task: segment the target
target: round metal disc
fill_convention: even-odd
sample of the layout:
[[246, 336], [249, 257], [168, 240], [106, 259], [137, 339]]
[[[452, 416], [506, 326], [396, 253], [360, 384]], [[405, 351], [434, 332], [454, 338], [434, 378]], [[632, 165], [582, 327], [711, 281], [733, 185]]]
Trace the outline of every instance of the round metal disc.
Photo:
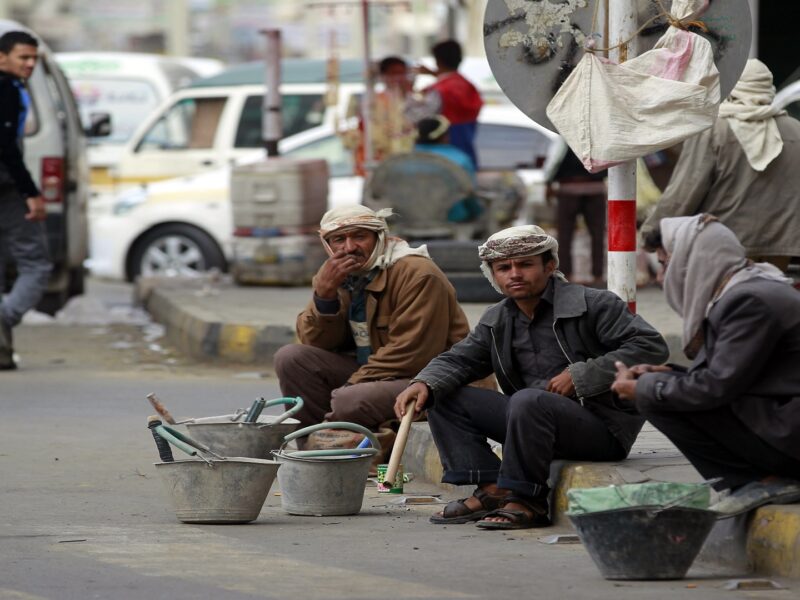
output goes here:
[[[546, 106], [583, 55], [584, 40], [590, 35], [595, 38], [597, 47], [608, 46], [602, 35], [603, 24], [597, 21], [592, 28], [596, 2], [603, 0], [488, 0], [484, 21], [484, 44], [489, 64], [500, 87], [514, 104], [537, 123], [555, 131], [545, 112]], [[749, 56], [752, 28], [748, 0], [710, 0], [709, 9], [698, 18], [709, 28], [707, 34], [696, 28], [690, 29], [710, 41], [714, 49], [715, 62], [720, 74], [721, 96], [725, 99], [738, 80]], [[664, 17], [658, 17], [638, 35], [638, 55], [651, 49], [669, 26]], [[640, 27], [661, 12], [658, 0], [639, 0], [638, 21]], [[672, 0], [660, 0], [666, 10], [671, 10]]]

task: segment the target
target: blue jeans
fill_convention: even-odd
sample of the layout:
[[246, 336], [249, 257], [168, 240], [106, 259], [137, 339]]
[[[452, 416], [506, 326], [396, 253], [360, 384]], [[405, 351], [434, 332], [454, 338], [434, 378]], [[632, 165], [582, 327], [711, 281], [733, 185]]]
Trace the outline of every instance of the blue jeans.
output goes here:
[[[547, 483], [551, 463], [554, 459], [608, 461], [623, 460], [627, 453], [598, 417], [575, 401], [567, 397], [537, 389], [524, 389], [510, 396], [484, 389], [465, 386], [449, 397], [438, 399], [428, 413], [429, 424], [444, 467], [443, 482], [457, 485], [495, 483], [501, 488], [509, 489], [523, 496], [545, 497], [549, 490]], [[488, 446], [487, 437], [504, 444], [502, 462]]]
[[[18, 324], [26, 312], [36, 306], [47, 287], [52, 266], [49, 256], [45, 228], [43, 222], [33, 222], [25, 219], [25, 215], [28, 211], [27, 205], [14, 190], [5, 190], [0, 193], [0, 246], [5, 246], [5, 255], [16, 263], [17, 278], [10, 292], [0, 303], [0, 316], [8, 326], [12, 327]], [[5, 269], [5, 264], [0, 263], [0, 269]]]

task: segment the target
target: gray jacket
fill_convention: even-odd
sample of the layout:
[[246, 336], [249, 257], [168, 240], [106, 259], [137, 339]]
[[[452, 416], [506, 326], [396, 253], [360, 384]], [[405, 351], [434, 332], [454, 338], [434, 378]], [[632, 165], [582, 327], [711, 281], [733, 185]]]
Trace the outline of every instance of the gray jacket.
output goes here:
[[[569, 369], [579, 402], [601, 418], [627, 451], [632, 446], [644, 420], [629, 407], [617, 402], [610, 391], [616, 372], [614, 361], [620, 361], [629, 366], [641, 363], [661, 364], [668, 358], [668, 348], [662, 336], [639, 316], [630, 313], [626, 304], [613, 293], [554, 280], [553, 329], [560, 347], [569, 362]], [[513, 356], [513, 300], [506, 299], [487, 309], [469, 336], [430, 362], [413, 380], [425, 382], [432, 392], [433, 401], [451, 394], [460, 387], [494, 373], [503, 392], [508, 395], [526, 388]]]
[[705, 343], [687, 372], [649, 373], [640, 376], [636, 386], [636, 401], [641, 407], [666, 412], [704, 411], [729, 406], [735, 415], [752, 431], [768, 444], [800, 461], [800, 292], [787, 285], [762, 279], [753, 279], [735, 286], [712, 308], [705, 323]]

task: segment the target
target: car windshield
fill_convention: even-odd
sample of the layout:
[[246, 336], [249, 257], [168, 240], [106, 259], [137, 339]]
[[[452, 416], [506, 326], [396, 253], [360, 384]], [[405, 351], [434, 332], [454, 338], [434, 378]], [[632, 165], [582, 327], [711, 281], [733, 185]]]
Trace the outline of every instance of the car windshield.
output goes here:
[[78, 105], [83, 126], [87, 129], [91, 124], [91, 113], [104, 112], [111, 114], [111, 134], [107, 137], [89, 139], [95, 143], [123, 145], [128, 140], [138, 126], [158, 104], [158, 96], [153, 86], [143, 80], [104, 78], [79, 78], [71, 77], [69, 81]]

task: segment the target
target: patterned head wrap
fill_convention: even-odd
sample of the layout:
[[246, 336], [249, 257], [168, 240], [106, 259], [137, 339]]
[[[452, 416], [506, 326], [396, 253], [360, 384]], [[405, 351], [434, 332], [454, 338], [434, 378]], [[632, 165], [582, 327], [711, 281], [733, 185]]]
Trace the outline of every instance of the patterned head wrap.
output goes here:
[[366, 272], [375, 268], [386, 269], [405, 256], [415, 255], [430, 258], [425, 245], [418, 248], [410, 248], [406, 242], [398, 238], [388, 236], [388, 225], [385, 219], [394, 214], [391, 208], [386, 208], [374, 211], [367, 207], [360, 205], [335, 208], [324, 214], [320, 223], [320, 235], [324, 248], [330, 257], [334, 254], [327, 240], [333, 233], [359, 228], [376, 232], [378, 239], [372, 254], [363, 267], [361, 273]]
[[558, 243], [556, 239], [545, 232], [542, 228], [535, 225], [524, 225], [507, 228], [490, 236], [486, 242], [478, 248], [479, 257], [482, 261], [480, 267], [484, 275], [498, 292], [502, 293], [492, 273], [491, 263], [497, 260], [533, 256], [541, 254], [549, 250], [554, 258], [556, 270], [553, 276], [566, 281], [565, 277], [558, 269], [559, 262], [558, 255]]

